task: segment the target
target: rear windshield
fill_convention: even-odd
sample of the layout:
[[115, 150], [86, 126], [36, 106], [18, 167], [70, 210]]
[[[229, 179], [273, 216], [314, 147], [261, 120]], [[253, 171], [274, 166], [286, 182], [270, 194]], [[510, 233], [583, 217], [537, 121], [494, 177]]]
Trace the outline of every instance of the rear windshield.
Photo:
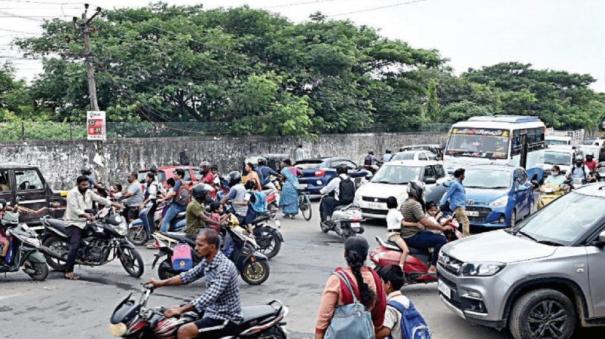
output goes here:
[[321, 164], [322, 166], [323, 161], [321, 160], [304, 160], [296, 163], [295, 166], [301, 169], [305, 169], [316, 168], [320, 167]]
[[[156, 180], [159, 182], [163, 182], [167, 180], [166, 177], [165, 173], [162, 171], [158, 171], [158, 173], [156, 177]], [[138, 172], [138, 176], [137, 178], [139, 182], [144, 181], [145, 181], [146, 177], [146, 176], [149, 171], [140, 171]], [[186, 173], [186, 177], [188, 175], [187, 171]]]

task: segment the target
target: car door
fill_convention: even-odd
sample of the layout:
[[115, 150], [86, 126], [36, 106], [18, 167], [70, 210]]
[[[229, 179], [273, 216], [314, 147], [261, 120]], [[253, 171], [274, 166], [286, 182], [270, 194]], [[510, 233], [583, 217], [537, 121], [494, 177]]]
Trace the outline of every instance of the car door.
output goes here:
[[418, 155], [418, 160], [423, 161], [427, 161], [429, 160], [425, 152], [421, 152], [417, 153]]
[[7, 202], [13, 202], [15, 197], [14, 196], [14, 189], [13, 191], [14, 186], [11, 180], [10, 171], [6, 169], [0, 171], [0, 199], [4, 200]]
[[[35, 168], [26, 168], [22, 169], [14, 169], [14, 178], [16, 193], [16, 202], [20, 205], [28, 209], [37, 210], [48, 206], [48, 190], [45, 182], [40, 172]], [[39, 218], [39, 216], [34, 216], [22, 215], [21, 219], [25, 222]]]
[[[435, 202], [439, 202], [440, 197], [437, 197], [436, 189], [437, 185], [436, 180], [437, 179], [434, 166], [428, 165], [424, 167], [422, 179], [425, 183], [426, 191], [426, 198], [427, 202], [431, 201]], [[426, 183], [427, 178], [431, 178], [435, 180], [431, 183]]]
[[514, 192], [516, 200], [517, 218], [520, 219], [520, 216], [530, 215], [531, 210], [532, 201], [531, 196], [532, 192], [531, 189], [532, 187], [528, 180], [527, 174], [524, 169], [519, 168], [514, 171]]

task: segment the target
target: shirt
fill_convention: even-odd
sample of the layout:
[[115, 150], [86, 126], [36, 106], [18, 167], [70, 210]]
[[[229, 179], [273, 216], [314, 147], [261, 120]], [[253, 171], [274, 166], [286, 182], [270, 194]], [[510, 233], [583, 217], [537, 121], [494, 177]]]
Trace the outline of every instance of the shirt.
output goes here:
[[267, 166], [260, 166], [257, 168], [257, 172], [258, 172], [260, 177], [261, 183], [263, 186], [267, 185], [270, 181], [270, 176], [272, 175], [274, 176], [278, 176], [278, 173], [271, 168]]
[[389, 209], [386, 218], [387, 226], [387, 230], [390, 231], [395, 231], [399, 232], [401, 230], [403, 217], [402, 213], [398, 210], [398, 209], [394, 208], [393, 209]]
[[239, 274], [235, 266], [220, 250], [211, 262], [204, 257], [200, 263], [188, 271], [180, 274], [181, 279], [184, 284], [188, 284], [201, 278], [206, 276], [206, 281], [207, 289], [201, 296], [191, 301], [198, 313], [203, 313], [205, 317], [220, 320], [227, 320], [236, 323], [241, 323], [243, 319], [241, 308], [239, 284]]
[[[405, 220], [409, 222], [418, 222], [427, 216], [426, 215], [423, 209], [421, 204], [417, 201], [413, 199], [408, 199], [401, 205], [402, 214]], [[401, 235], [404, 239], [409, 238], [415, 235], [421, 230], [416, 227], [401, 227]]]
[[589, 170], [590, 172], [594, 172], [596, 169], [598, 165], [598, 162], [594, 160], [590, 161], [586, 161], [585, 164], [585, 165]]
[[186, 209], [186, 226], [185, 233], [193, 236], [197, 235], [200, 230], [205, 227], [205, 222], [199, 217], [205, 210], [204, 206], [197, 201], [196, 199], [192, 199], [192, 201], [188, 205]]
[[157, 181], [153, 181], [152, 183], [148, 185], [146, 193], [147, 193], [148, 199], [153, 200], [157, 200], [158, 188], [159, 183]]
[[127, 191], [128, 192], [132, 194], [132, 195], [124, 200], [124, 205], [134, 207], [138, 206], [143, 203], [144, 199], [144, 194], [142, 189], [140, 183], [139, 183], [135, 181], [128, 186]]
[[202, 183], [204, 183], [212, 185], [214, 184], [214, 181], [216, 177], [212, 171], [207, 171], [209, 172], [204, 175], [203, 174]]
[[341, 180], [349, 178], [350, 177], [346, 174], [339, 174], [341, 175], [335, 177], [323, 188], [320, 191], [321, 194], [324, 195], [334, 192], [334, 196], [337, 201], [339, 200], [339, 188]]
[[566, 179], [564, 175], [560, 174], [558, 175], [551, 175], [546, 178], [545, 183], [548, 184], [557, 185], [563, 185]]
[[389, 162], [393, 156], [393, 154], [391, 153], [385, 153], [383, 156], [383, 162]]
[[297, 148], [295, 152], [295, 161], [297, 162], [305, 159], [305, 153], [303, 148]]
[[[240, 216], [246, 216], [248, 209], [246, 198], [246, 190], [243, 184], [237, 184], [231, 188], [228, 194], [228, 198], [232, 203], [236, 214]], [[233, 202], [238, 202], [243, 203], [245, 202], [247, 204], [233, 204]]]
[[83, 195], [78, 189], [78, 187], [75, 187], [68, 192], [66, 200], [67, 200], [67, 204], [64, 216], [65, 222], [70, 226], [75, 226], [84, 229], [86, 225], [87, 219], [80, 216], [86, 214], [85, 210], [93, 208], [93, 202], [96, 202], [105, 206], [111, 206], [111, 201], [98, 195], [89, 189]]
[[[403, 338], [401, 331], [401, 320], [402, 314], [398, 310], [391, 306], [387, 305], [387, 306], [383, 325], [391, 330], [390, 334], [390, 338], [397, 339]], [[387, 297], [388, 301], [395, 301], [401, 304], [405, 307], [408, 308], [410, 303], [408, 298], [402, 295], [400, 291], [396, 291], [391, 293]]]
[[451, 182], [445, 195], [440, 199], [440, 205], [444, 205], [449, 202], [449, 206], [451, 211], [455, 211], [459, 207], [465, 207], [466, 196], [464, 187], [460, 181], [456, 179]]

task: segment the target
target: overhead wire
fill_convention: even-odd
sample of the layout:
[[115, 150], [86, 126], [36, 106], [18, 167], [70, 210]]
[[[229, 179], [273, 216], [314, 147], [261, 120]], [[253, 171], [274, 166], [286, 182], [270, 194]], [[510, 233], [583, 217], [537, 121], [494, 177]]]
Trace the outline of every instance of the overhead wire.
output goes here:
[[423, 2], [427, 1], [429, 0], [410, 0], [412, 1], [407, 1], [395, 3], [387, 5], [372, 7], [363, 9], [344, 12], [332, 14], [326, 14], [327, 17], [334, 17], [350, 15], [375, 11], [392, 8]]

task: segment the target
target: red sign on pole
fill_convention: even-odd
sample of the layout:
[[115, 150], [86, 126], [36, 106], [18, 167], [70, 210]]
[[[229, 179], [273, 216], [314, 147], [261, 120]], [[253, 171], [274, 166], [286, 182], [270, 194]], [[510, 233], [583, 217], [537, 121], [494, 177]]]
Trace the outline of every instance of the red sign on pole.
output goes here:
[[104, 111], [87, 111], [87, 130], [88, 140], [102, 141], [106, 141], [106, 115]]

